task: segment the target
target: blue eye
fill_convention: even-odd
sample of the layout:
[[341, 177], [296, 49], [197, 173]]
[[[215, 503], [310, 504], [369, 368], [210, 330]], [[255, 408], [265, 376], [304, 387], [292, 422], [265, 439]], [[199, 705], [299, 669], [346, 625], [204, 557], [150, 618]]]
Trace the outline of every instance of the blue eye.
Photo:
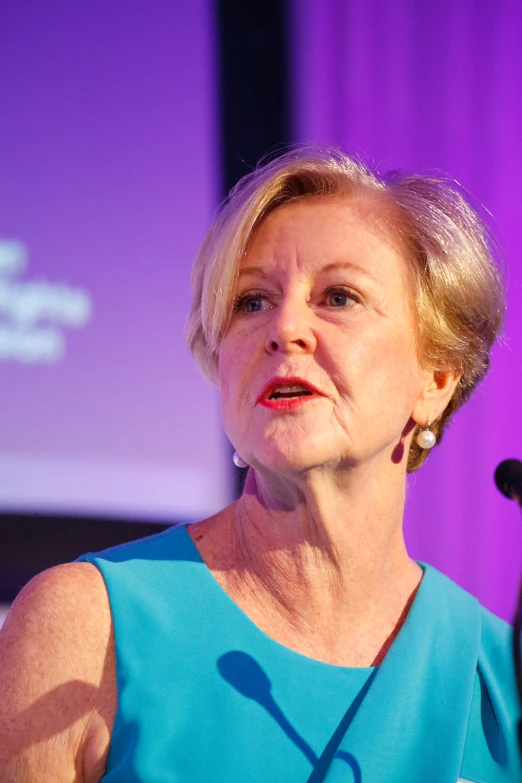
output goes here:
[[263, 310], [266, 303], [266, 298], [260, 294], [250, 293], [238, 297], [234, 305], [234, 312], [253, 313]]
[[329, 294], [328, 298], [330, 306], [339, 307], [344, 307], [348, 302], [348, 294], [341, 292], [336, 292]]
[[262, 308], [262, 300], [258, 297], [256, 298], [251, 298], [246, 300], [243, 304], [243, 310], [250, 313], [260, 311]]
[[339, 308], [343, 308], [352, 304], [358, 300], [356, 294], [350, 290], [347, 290], [343, 288], [333, 288], [326, 291], [326, 301], [329, 306]]

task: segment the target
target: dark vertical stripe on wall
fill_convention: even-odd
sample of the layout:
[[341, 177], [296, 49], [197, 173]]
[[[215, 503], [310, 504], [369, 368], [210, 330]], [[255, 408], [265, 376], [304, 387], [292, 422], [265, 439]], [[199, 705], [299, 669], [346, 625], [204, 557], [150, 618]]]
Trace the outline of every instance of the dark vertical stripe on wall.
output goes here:
[[289, 103], [287, 90], [289, 82], [286, 65], [287, 17], [287, 0], [218, 0], [218, 20], [220, 40], [222, 151], [223, 159], [223, 182], [225, 194], [246, 173], [252, 169], [263, 155], [281, 145], [289, 142]]
[[[218, 0], [219, 22], [221, 85], [221, 113], [223, 196], [227, 193], [241, 177], [255, 167], [261, 157], [290, 142], [290, 104], [288, 92], [289, 78], [287, 68], [287, 0]], [[232, 468], [237, 496], [241, 493], [247, 471]]]

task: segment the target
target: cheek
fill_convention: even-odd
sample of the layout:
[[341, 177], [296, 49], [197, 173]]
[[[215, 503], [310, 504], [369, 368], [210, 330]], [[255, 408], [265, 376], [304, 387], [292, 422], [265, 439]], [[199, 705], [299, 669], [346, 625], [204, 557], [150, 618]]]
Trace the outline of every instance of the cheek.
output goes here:
[[231, 373], [229, 364], [222, 352], [220, 352], [218, 366], [218, 379], [220, 392], [223, 399], [227, 399], [230, 392], [230, 383]]
[[219, 387], [221, 398], [221, 404], [223, 421], [225, 425], [225, 429], [227, 428], [228, 412], [232, 404], [231, 396], [234, 394], [234, 380], [235, 376], [234, 357], [233, 353], [222, 347], [219, 353], [218, 366], [218, 371]]
[[234, 340], [232, 335], [228, 333], [221, 344], [218, 356], [218, 374], [220, 386], [222, 392], [228, 391], [233, 384], [232, 381], [237, 375], [240, 368], [237, 340]]
[[382, 383], [390, 404], [390, 415], [394, 416], [394, 412], [402, 418], [410, 416], [415, 402], [421, 389], [422, 378], [415, 345], [409, 334], [390, 341], [386, 350], [382, 352], [380, 359], [382, 370]]
[[410, 407], [419, 391], [421, 378], [414, 341], [410, 332], [406, 333], [391, 328], [388, 334], [376, 334], [369, 330], [363, 335], [343, 335], [346, 339], [335, 341], [335, 350], [330, 351], [325, 368], [333, 379], [339, 391], [356, 407], [364, 406], [365, 401], [386, 408], [394, 401], [401, 410], [401, 415]]
[[218, 359], [218, 370], [219, 388], [221, 393], [223, 417], [231, 420], [240, 416], [242, 404], [247, 401], [251, 384], [249, 380], [251, 374], [247, 360], [249, 352], [245, 350], [237, 340], [229, 338], [222, 343]]
[[222, 356], [220, 354], [219, 371], [219, 387], [221, 402], [221, 418], [224, 430], [228, 438], [233, 442], [235, 437], [235, 425], [237, 425], [237, 405], [234, 400], [234, 385], [231, 381], [232, 376], [230, 372], [230, 368], [226, 362], [222, 360]]

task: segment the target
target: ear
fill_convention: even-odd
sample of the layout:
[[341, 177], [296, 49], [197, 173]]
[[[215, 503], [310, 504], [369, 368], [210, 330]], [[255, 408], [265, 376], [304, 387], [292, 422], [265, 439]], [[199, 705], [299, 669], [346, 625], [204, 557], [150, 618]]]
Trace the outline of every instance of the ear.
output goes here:
[[426, 371], [423, 386], [412, 411], [411, 417], [418, 424], [422, 426], [426, 426], [428, 422], [433, 422], [441, 416], [451, 399], [462, 374], [451, 370], [434, 370], [432, 371]]

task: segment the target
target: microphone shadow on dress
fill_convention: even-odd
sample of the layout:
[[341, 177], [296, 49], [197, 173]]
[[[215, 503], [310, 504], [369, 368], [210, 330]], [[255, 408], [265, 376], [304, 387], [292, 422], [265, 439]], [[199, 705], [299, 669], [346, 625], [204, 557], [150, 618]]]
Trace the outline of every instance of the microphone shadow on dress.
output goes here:
[[348, 707], [346, 712], [320, 756], [318, 756], [307, 742], [292, 725], [276, 702], [271, 693], [272, 684], [265, 672], [253, 657], [247, 653], [235, 650], [224, 654], [217, 660], [217, 667], [222, 677], [243, 696], [256, 702], [267, 711], [289, 738], [309, 761], [313, 769], [307, 783], [318, 783], [323, 780], [331, 761], [335, 758], [346, 762], [352, 769], [354, 783], [362, 783], [361, 770], [354, 756], [346, 751], [337, 751], [339, 744], [370, 687], [375, 671], [371, 675], [357, 696]]

